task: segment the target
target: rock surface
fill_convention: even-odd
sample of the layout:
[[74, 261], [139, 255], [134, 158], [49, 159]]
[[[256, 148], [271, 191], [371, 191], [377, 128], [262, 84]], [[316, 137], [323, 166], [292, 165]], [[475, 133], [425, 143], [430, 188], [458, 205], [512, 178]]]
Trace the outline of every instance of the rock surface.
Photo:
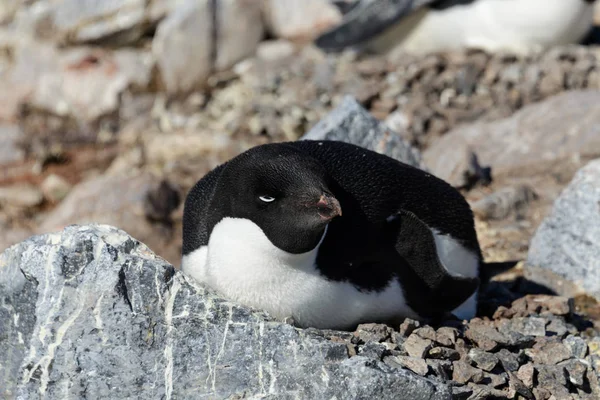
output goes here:
[[452, 183], [456, 183], [462, 172], [458, 167], [462, 162], [461, 154], [467, 149], [474, 151], [483, 165], [490, 165], [494, 179], [509, 175], [521, 178], [534, 175], [548, 174], [550, 171], [573, 168], [571, 164], [582, 165], [587, 160], [600, 156], [600, 91], [574, 91], [555, 96], [540, 103], [525, 107], [508, 118], [494, 122], [474, 124], [457, 128], [442, 137], [423, 153], [424, 161], [435, 175]]
[[204, 85], [211, 72], [228, 68], [238, 61], [254, 52], [263, 35], [264, 30], [260, 16], [261, 11], [260, 2], [245, 0], [224, 0], [219, 2], [205, 1], [185, 1], [171, 13], [159, 25], [152, 45], [165, 89], [169, 94], [187, 93]]
[[[562, 297], [528, 295], [497, 311], [493, 316], [464, 321], [447, 320], [435, 328], [407, 319], [399, 329], [375, 323], [358, 325], [355, 332], [293, 328], [289, 323], [276, 321], [263, 312], [232, 304], [185, 276], [124, 232], [106, 225], [72, 226], [61, 232], [32, 237], [0, 254], [0, 353], [0, 396], [7, 398], [55, 397], [229, 398], [248, 397], [287, 398], [295, 396], [318, 399], [398, 398], [398, 392], [411, 399], [490, 398], [559, 398], [596, 399], [600, 394], [600, 373], [598, 332], [573, 312], [570, 300]], [[566, 331], [558, 336], [542, 329], [553, 322], [562, 324]]]
[[0, 257], [0, 293], [2, 300], [0, 311], [0, 352], [4, 355], [0, 361], [0, 395], [4, 398], [65, 397], [88, 398], [110, 397], [163, 398], [217, 398], [250, 397], [286, 398], [300, 394], [304, 397], [318, 399], [396, 398], [399, 392], [413, 399], [450, 399], [449, 388], [405, 370], [391, 367], [377, 359], [361, 355], [350, 357], [347, 344], [330, 340], [316, 330], [299, 330], [288, 324], [274, 321], [265, 314], [229, 303], [191, 281], [124, 232], [108, 226], [70, 226], [62, 232], [35, 237], [4, 252]]
[[[600, 299], [600, 158], [589, 163], [579, 171], [571, 182], [555, 202], [551, 213], [540, 226], [532, 240], [527, 261], [531, 268], [538, 267], [560, 276], [576, 284], [579, 288]], [[531, 273], [531, 279], [538, 280], [558, 291], [563, 293], [571, 289], [563, 286], [554, 285], [555, 280], [545, 274]]]
[[352, 97], [346, 96], [339, 106], [304, 135], [300, 140], [336, 140], [351, 143], [391, 157], [410, 165], [420, 168], [425, 168], [421, 160], [420, 153], [399, 135], [377, 120]]

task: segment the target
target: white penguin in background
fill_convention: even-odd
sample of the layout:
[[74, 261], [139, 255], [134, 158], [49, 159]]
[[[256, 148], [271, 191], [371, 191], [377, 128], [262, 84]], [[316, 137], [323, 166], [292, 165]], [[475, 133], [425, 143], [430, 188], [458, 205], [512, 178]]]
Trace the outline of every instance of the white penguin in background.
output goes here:
[[584, 39], [593, 27], [595, 0], [358, 0], [345, 16], [341, 24], [324, 33], [316, 39], [316, 45], [326, 50], [334, 51], [349, 47], [360, 47], [368, 51], [378, 53], [388, 53], [394, 49], [416, 54], [470, 48], [492, 52], [507, 51], [523, 55], [544, 50], [552, 46], [577, 43]]

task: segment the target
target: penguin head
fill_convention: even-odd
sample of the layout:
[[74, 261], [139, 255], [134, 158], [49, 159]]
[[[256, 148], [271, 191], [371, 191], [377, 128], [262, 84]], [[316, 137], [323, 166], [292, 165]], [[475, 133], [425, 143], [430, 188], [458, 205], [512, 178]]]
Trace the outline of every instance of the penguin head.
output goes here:
[[280, 144], [257, 146], [230, 161], [221, 176], [212, 202], [214, 211], [217, 207], [226, 213], [220, 217], [240, 218], [250, 220], [261, 229], [273, 245], [284, 251], [294, 254], [300, 254], [314, 249], [321, 240], [326, 226], [333, 219], [342, 215], [342, 209], [339, 201], [333, 193], [333, 181], [319, 162], [293, 148]]

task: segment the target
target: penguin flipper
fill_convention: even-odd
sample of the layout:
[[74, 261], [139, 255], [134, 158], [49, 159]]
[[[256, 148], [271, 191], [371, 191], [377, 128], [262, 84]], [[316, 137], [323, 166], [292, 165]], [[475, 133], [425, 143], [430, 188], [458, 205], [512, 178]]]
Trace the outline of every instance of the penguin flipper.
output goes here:
[[184, 206], [184, 214], [182, 230], [182, 236], [183, 240], [182, 247], [183, 256], [197, 249], [201, 246], [207, 245], [210, 234], [208, 230], [207, 221], [208, 208], [214, 192], [215, 187], [222, 171], [227, 163], [224, 163], [209, 172], [192, 187], [186, 199]]
[[460, 305], [470, 297], [477, 289], [480, 282], [479, 278], [474, 278], [452, 275], [442, 263], [439, 258], [433, 232], [428, 225], [411, 212], [404, 210], [400, 210], [392, 222], [396, 225], [397, 233], [395, 247], [397, 252], [407, 263], [413, 271], [422, 281], [429, 292], [429, 303], [439, 305], [439, 309], [434, 311], [445, 311], [452, 310]]
[[366, 41], [379, 34], [394, 23], [417, 8], [435, 1], [436, 0], [423, 0], [419, 1], [409, 0], [360, 0], [345, 16], [341, 24], [323, 33], [315, 40], [315, 44], [319, 47], [325, 50], [336, 51], [340, 51], [347, 47], [356, 45]]

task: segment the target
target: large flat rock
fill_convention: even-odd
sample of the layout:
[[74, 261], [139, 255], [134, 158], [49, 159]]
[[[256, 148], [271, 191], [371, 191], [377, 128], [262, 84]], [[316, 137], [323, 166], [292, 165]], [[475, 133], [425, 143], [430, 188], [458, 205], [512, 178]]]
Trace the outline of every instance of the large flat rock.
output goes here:
[[552, 278], [553, 273], [576, 285], [575, 290], [578, 288], [594, 296], [600, 300], [600, 159], [596, 159], [588, 164], [578, 172], [572, 181], [556, 200], [550, 214], [543, 222], [532, 239], [528, 256], [529, 271], [530, 279], [536, 280], [551, 287], [555, 290], [570, 295], [574, 288], [568, 285], [562, 285], [556, 284], [559, 280]]
[[425, 163], [435, 175], [454, 184], [461, 181], [464, 168], [465, 153], [472, 150], [476, 153], [481, 164], [491, 166], [494, 178], [518, 177], [547, 176], [549, 172], [561, 173], [583, 165], [585, 161], [600, 156], [600, 91], [571, 91], [552, 97], [542, 102], [525, 107], [511, 116], [502, 120], [484, 123], [476, 123], [456, 128], [442, 137], [423, 153]]
[[104, 225], [67, 227], [63, 232], [34, 237], [5, 251], [0, 257], [0, 300], [0, 398], [161, 398], [263, 398], [357, 399], [372, 398], [449, 399], [450, 395], [447, 387], [402, 369], [393, 368], [381, 362], [377, 355], [349, 356], [346, 344], [330, 341], [310, 330], [299, 330], [288, 324], [275, 321], [266, 314], [230, 303], [190, 280], [123, 231]]

